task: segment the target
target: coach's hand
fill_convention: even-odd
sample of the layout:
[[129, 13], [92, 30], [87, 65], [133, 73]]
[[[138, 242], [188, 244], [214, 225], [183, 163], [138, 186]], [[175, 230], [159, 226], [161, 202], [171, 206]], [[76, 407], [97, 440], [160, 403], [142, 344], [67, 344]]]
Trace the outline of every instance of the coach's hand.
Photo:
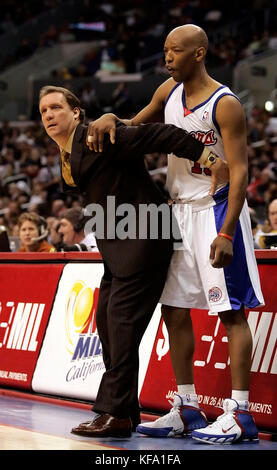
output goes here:
[[96, 120], [89, 123], [88, 128], [86, 140], [88, 147], [92, 150], [96, 152], [103, 152], [103, 147], [104, 135], [109, 133], [111, 143], [114, 144], [115, 142], [115, 136], [116, 122], [117, 120], [115, 115], [111, 113], [107, 113], [102, 116]]
[[220, 236], [217, 236], [211, 245], [210, 250], [210, 257], [211, 265], [215, 268], [223, 268], [227, 266], [232, 260], [233, 256], [233, 245], [231, 241], [227, 239]]
[[209, 193], [211, 196], [215, 194], [218, 185], [220, 184], [227, 183], [229, 180], [229, 168], [227, 162], [226, 162], [219, 158], [217, 158], [215, 163], [210, 167], [211, 175], [211, 185]]

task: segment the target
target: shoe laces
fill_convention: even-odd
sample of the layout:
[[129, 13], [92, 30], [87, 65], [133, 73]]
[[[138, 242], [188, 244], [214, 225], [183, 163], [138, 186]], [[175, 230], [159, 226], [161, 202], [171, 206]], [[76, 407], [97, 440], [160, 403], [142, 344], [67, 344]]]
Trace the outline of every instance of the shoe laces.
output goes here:
[[172, 407], [169, 412], [165, 415], [159, 418], [158, 418], [156, 422], [161, 423], [166, 420], [167, 425], [171, 426], [170, 425], [171, 423], [175, 418], [177, 413], [179, 417], [179, 412], [180, 408], [183, 404], [183, 401], [181, 397], [177, 394], [174, 395], [174, 400], [168, 400], [168, 401]]
[[183, 405], [183, 401], [181, 396], [176, 393], [175, 392], [173, 402], [172, 400], [168, 400], [172, 407], [170, 411], [171, 413], [175, 408], [175, 410], [177, 409], [179, 410], [181, 405], [182, 407]]
[[211, 427], [216, 430], [219, 429], [220, 429], [221, 431], [222, 427], [228, 427], [231, 422], [233, 422], [234, 418], [234, 411], [227, 411], [229, 412], [225, 412], [221, 415], [210, 425], [207, 427]]
[[229, 399], [225, 399], [227, 400], [224, 400], [222, 408], [224, 412], [222, 415], [218, 416], [216, 420], [211, 424], [207, 427], [211, 427], [214, 429], [218, 429], [224, 427], [222, 426], [227, 427], [230, 422], [235, 420], [234, 419], [235, 413], [237, 411], [238, 407], [237, 403], [233, 400]]

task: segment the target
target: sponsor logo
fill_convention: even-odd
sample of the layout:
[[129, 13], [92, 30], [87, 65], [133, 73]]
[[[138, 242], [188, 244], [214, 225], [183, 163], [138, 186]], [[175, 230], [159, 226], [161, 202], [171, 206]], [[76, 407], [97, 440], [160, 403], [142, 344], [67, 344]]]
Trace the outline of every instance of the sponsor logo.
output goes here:
[[209, 301], [213, 302], [217, 302], [221, 299], [222, 295], [222, 292], [220, 288], [216, 287], [211, 287], [213, 288], [209, 289], [208, 294]]
[[[276, 343], [277, 335], [277, 316], [275, 312], [271, 312], [249, 311], [248, 316], [248, 322], [253, 338], [253, 344], [251, 372], [265, 373], [270, 374], [277, 374], [277, 347]], [[216, 369], [224, 370], [230, 363], [230, 359], [227, 352], [227, 361], [226, 358], [226, 349], [221, 343], [226, 343], [226, 348], [228, 342], [227, 336], [219, 334], [221, 321], [218, 316], [212, 315], [215, 320], [215, 325], [212, 332], [207, 332], [200, 337], [201, 342], [210, 343], [207, 353], [201, 358], [198, 351], [194, 363], [194, 367], [205, 367], [210, 366]], [[156, 346], [156, 352], [159, 362], [169, 351], [169, 341], [166, 327], [163, 321], [162, 326], [162, 333], [163, 337], [158, 338]]]
[[89, 333], [92, 334], [96, 332], [96, 325], [95, 316], [99, 289], [93, 289], [82, 281], [78, 280], [73, 285], [68, 294], [65, 306], [65, 330], [67, 343], [66, 347], [69, 353], [73, 355], [79, 338], [81, 334]]
[[0, 348], [4, 348], [12, 350], [31, 351], [37, 351], [38, 342], [37, 338], [45, 307], [45, 303], [20, 302], [8, 301], [3, 305], [0, 301]]
[[226, 433], [236, 426], [236, 424], [235, 424], [230, 427], [226, 429], [223, 429], [222, 427], [222, 432], [225, 433]]
[[67, 351], [73, 356], [72, 360], [78, 359], [84, 357], [92, 356], [97, 349], [95, 342], [96, 330], [96, 310], [98, 300], [99, 288], [93, 289], [81, 280], [77, 280], [69, 291], [65, 306], [65, 322], [66, 344]]
[[[198, 394], [198, 404], [219, 408], [223, 409], [223, 403], [225, 398], [217, 396], [204, 395]], [[271, 415], [273, 414], [273, 405], [271, 404], [263, 403], [249, 402], [249, 411], [262, 414]], [[173, 399], [177, 390], [168, 390], [165, 396], [166, 400]]]
[[66, 349], [71, 356], [71, 365], [66, 374], [66, 381], [71, 382], [78, 379], [86, 380], [88, 376], [104, 369], [102, 357], [102, 349], [96, 326], [96, 311], [98, 300], [99, 288], [93, 288], [81, 280], [76, 280], [68, 294], [65, 305], [65, 321]]
[[277, 334], [277, 315], [273, 312], [267, 312], [249, 311], [248, 320], [253, 339], [252, 362], [251, 371], [254, 372], [277, 374], [277, 348], [276, 344]]

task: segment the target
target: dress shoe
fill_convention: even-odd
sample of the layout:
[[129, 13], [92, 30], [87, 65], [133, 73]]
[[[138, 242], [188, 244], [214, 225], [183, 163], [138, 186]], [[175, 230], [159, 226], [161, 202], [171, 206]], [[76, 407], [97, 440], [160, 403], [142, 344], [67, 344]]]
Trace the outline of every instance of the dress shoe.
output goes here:
[[91, 421], [83, 423], [72, 429], [71, 433], [89, 437], [130, 437], [132, 430], [132, 423], [130, 418], [117, 418], [111, 415], [106, 413], [100, 415]]

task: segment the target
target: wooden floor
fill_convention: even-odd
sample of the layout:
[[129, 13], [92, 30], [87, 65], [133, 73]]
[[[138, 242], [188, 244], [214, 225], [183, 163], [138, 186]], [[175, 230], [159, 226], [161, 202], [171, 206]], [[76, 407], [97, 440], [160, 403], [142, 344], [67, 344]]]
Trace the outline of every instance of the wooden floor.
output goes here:
[[27, 430], [4, 425], [0, 425], [0, 450], [73, 450], [102, 450], [107, 447], [105, 446], [91, 442], [79, 442], [68, 438]]
[[[17, 396], [9, 396], [7, 392], [0, 391], [0, 451], [72, 451], [77, 450], [94, 452], [86, 452], [90, 456], [102, 455], [115, 451], [115, 455], [129, 455], [127, 451], [134, 451], [151, 454], [160, 452], [172, 454], [177, 453], [185, 459], [186, 451], [195, 451], [199, 454], [205, 455], [207, 451], [219, 450], [223, 451], [240, 450], [256, 451], [269, 450], [277, 450], [277, 442], [261, 438], [259, 444], [238, 444], [226, 446], [213, 446], [197, 442], [190, 438], [183, 437], [173, 438], [150, 438], [134, 432], [131, 437], [126, 439], [112, 438], [88, 438], [71, 434], [72, 427], [90, 419], [91, 413], [89, 405], [81, 407], [77, 404], [65, 405], [62, 400], [60, 404], [57, 399], [55, 403], [50, 400], [40, 401], [40, 398], [22, 394]], [[72, 458], [79, 459], [81, 454], [67, 453]]]

